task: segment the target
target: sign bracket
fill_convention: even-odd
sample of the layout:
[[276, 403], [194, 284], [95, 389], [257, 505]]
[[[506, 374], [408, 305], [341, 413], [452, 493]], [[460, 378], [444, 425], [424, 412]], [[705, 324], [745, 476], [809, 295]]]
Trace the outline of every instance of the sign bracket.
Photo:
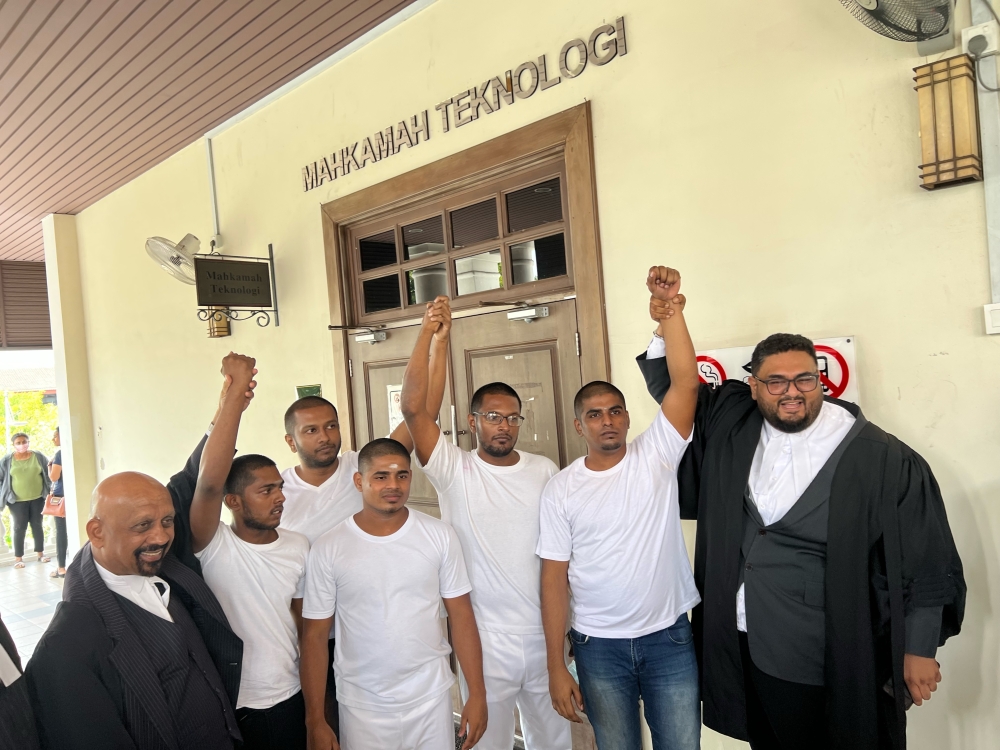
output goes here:
[[275, 273], [273, 245], [268, 243], [268, 255], [266, 259], [254, 256], [224, 255], [214, 250], [210, 253], [196, 254], [194, 258], [202, 258], [216, 260], [248, 261], [267, 264], [269, 269], [269, 277], [272, 306], [263, 308], [249, 306], [233, 307], [218, 305], [198, 307], [197, 314], [199, 320], [206, 321], [213, 319], [221, 322], [225, 317], [231, 321], [238, 321], [254, 319], [259, 327], [267, 327], [272, 322], [272, 315], [275, 327], [280, 325]]

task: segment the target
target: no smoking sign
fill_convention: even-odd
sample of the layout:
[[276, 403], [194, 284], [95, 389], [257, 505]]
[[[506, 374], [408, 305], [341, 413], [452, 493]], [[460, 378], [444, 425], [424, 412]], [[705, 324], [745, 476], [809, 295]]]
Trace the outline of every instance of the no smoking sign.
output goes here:
[[[855, 350], [855, 336], [814, 340], [821, 383], [826, 395], [848, 401], [858, 403], [859, 395]], [[750, 361], [754, 347], [747, 346], [701, 351], [697, 352], [699, 378], [702, 383], [720, 385], [725, 379], [735, 379], [747, 382], [750, 376]]]

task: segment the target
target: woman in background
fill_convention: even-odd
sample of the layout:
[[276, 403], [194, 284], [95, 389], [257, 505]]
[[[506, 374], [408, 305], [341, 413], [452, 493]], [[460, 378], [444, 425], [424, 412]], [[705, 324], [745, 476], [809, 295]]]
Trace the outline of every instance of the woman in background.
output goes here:
[[9, 506], [13, 520], [13, 538], [15, 558], [15, 568], [23, 568], [24, 541], [27, 529], [31, 525], [35, 549], [39, 562], [49, 562], [44, 556], [44, 533], [42, 525], [42, 511], [50, 486], [48, 471], [48, 460], [44, 454], [29, 449], [29, 435], [20, 431], [12, 436], [13, 451], [0, 459], [0, 499]]
[[[49, 578], [65, 578], [68, 543], [66, 520], [63, 508], [63, 515], [53, 515], [56, 530], [57, 570], [51, 573]], [[64, 488], [62, 474], [61, 450], [57, 450], [48, 468], [48, 473], [51, 483], [51, 492], [49, 502], [55, 505], [65, 505]], [[57, 427], [53, 436], [53, 443], [58, 449], [61, 445], [59, 428]]]

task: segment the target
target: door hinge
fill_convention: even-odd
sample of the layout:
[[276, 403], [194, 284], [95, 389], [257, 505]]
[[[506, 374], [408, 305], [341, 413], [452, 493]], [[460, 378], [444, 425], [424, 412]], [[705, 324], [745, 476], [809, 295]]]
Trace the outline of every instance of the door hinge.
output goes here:
[[576, 331], [575, 336], [576, 354], [579, 358], [581, 355], [581, 343], [579, 331]]
[[351, 359], [348, 360], [349, 372], [349, 377], [353, 379], [353, 364]]

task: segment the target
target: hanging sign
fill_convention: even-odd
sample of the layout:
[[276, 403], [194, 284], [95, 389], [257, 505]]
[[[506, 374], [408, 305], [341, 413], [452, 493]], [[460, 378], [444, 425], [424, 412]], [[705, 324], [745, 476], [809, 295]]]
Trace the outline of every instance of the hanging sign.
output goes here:
[[226, 257], [196, 256], [194, 260], [197, 301], [199, 306], [218, 306], [271, 308], [272, 303], [272, 290], [270, 274], [271, 266], [267, 260], [232, 260]]
[[[855, 337], [846, 337], [814, 340], [821, 383], [825, 395], [858, 404], [859, 392], [854, 341]], [[728, 378], [748, 382], [750, 375], [750, 362], [754, 346], [747, 346], [701, 351], [697, 352], [698, 369], [700, 382], [719, 385]]]

